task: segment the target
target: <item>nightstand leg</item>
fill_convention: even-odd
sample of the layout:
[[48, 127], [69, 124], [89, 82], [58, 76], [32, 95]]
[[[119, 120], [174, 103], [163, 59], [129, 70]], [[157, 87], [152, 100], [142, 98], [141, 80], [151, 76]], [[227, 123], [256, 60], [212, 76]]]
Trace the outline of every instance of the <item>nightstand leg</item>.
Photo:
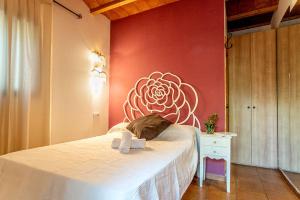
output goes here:
[[226, 160], [226, 180], [227, 192], [230, 193], [230, 183], [231, 185], [230, 180], [230, 175], [231, 177], [230, 173], [231, 169], [230, 168], [230, 159], [228, 160]]
[[200, 175], [199, 180], [199, 184], [201, 188], [203, 184], [203, 159], [204, 158], [200, 157], [200, 172], [199, 177]]

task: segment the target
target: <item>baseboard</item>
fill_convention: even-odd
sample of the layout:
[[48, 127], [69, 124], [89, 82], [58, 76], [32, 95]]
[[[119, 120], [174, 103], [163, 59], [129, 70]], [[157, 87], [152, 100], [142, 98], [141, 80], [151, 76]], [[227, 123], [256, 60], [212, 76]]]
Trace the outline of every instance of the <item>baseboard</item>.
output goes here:
[[225, 179], [226, 179], [224, 175], [222, 175], [211, 173], [206, 173], [206, 179], [209, 179], [219, 181], [225, 181]]

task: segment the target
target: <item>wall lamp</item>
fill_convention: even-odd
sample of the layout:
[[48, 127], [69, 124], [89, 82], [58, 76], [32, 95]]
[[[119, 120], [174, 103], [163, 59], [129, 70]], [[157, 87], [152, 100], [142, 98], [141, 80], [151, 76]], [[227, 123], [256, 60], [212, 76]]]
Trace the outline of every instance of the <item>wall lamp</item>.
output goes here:
[[91, 61], [93, 65], [92, 74], [95, 78], [99, 78], [101, 81], [105, 83], [107, 78], [107, 75], [104, 69], [106, 65], [106, 60], [104, 56], [105, 55], [103, 55], [97, 51], [92, 51], [90, 57]]

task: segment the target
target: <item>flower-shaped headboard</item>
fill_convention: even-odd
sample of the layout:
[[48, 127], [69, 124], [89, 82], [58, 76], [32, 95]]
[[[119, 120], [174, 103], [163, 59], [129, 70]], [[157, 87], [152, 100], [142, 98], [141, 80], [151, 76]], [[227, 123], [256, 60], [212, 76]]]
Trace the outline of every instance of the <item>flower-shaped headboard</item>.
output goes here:
[[178, 124], [187, 124], [192, 125], [200, 129], [200, 124], [198, 119], [195, 114], [196, 109], [198, 104], [198, 96], [196, 90], [189, 84], [182, 82], [180, 78], [174, 74], [170, 73], [153, 72], [147, 77], [143, 77], [138, 80], [135, 85], [128, 94], [127, 99], [123, 105], [123, 109], [125, 114], [125, 118], [124, 121], [131, 121], [139, 117], [144, 116], [151, 113], [158, 113], [163, 117], [168, 119]]

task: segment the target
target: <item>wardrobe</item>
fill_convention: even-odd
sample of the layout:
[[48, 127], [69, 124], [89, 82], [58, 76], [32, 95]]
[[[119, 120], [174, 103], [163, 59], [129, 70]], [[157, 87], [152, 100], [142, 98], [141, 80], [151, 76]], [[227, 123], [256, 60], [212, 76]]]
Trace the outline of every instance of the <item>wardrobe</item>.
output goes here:
[[295, 25], [281, 28], [277, 31], [277, 60], [278, 82], [278, 152], [279, 156], [278, 158], [279, 168], [286, 171], [300, 173], [300, 25]]
[[232, 140], [232, 162], [241, 164], [272, 168], [276, 168], [278, 164], [277, 159], [277, 95], [276, 60], [276, 33], [274, 29], [262, 32], [258, 32], [232, 37], [232, 47], [228, 51], [227, 63], [228, 71], [228, 97], [229, 131], [237, 133], [237, 137]]
[[300, 173], [300, 24], [283, 27], [276, 30], [270, 30], [235, 36], [231, 39], [232, 47], [227, 51], [228, 109], [228, 126], [229, 131], [236, 132], [238, 136], [233, 139], [232, 146], [232, 160], [234, 163], [271, 168], [281, 168], [283, 171]]

